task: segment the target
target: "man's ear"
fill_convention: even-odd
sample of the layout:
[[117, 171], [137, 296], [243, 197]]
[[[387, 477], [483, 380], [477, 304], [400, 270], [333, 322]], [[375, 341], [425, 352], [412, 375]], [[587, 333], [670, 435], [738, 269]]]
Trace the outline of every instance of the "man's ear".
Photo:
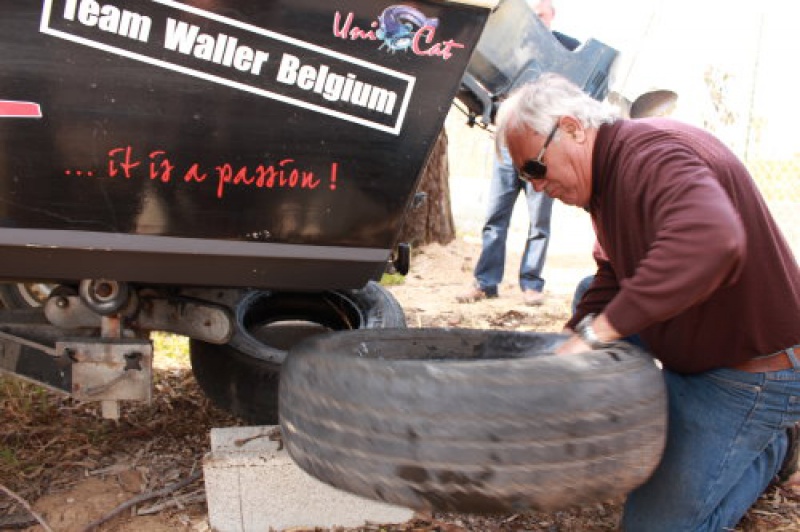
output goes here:
[[559, 120], [559, 128], [576, 142], [581, 143], [586, 140], [586, 132], [580, 121], [571, 116], [566, 115], [561, 117]]

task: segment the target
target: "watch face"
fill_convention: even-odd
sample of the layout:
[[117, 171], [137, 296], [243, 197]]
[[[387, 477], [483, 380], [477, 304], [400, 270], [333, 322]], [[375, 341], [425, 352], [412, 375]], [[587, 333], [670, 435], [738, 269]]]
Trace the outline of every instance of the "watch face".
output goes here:
[[583, 318], [579, 323], [576, 330], [577, 333], [583, 341], [587, 343], [590, 347], [594, 348], [601, 343], [597, 337], [592, 327], [593, 319], [594, 321], [594, 315], [590, 314]]

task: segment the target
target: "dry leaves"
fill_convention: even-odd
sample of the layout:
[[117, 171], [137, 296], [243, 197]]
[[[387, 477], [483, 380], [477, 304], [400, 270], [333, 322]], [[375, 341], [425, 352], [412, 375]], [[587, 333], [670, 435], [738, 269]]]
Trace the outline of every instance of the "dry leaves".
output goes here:
[[[0, 377], [0, 483], [21, 496], [61, 530], [78, 530], [121, 503], [145, 493], [158, 491], [192, 475], [209, 449], [210, 428], [241, 424], [210, 404], [195, 384], [184, 353], [184, 360], [160, 366], [157, 355], [154, 402], [150, 405], [124, 404], [120, 422], [100, 419], [97, 405], [82, 404], [8, 377]], [[552, 294], [542, 307], [524, 307], [517, 296], [516, 287], [509, 282], [500, 298], [471, 305], [458, 305], [454, 299], [470, 282], [470, 268], [464, 268], [465, 257], [477, 257], [477, 246], [458, 241], [446, 247], [430, 246], [415, 260], [413, 274], [405, 284], [392, 288], [406, 311], [410, 327], [440, 327], [501, 328], [511, 330], [559, 331], [569, 312], [570, 294]], [[487, 517], [483, 516], [443, 514], [421, 515], [403, 525], [389, 526], [378, 524], [346, 530], [370, 532], [616, 531], [620, 512], [620, 501], [609, 502], [551, 514], [531, 513]], [[187, 530], [208, 531], [202, 482], [195, 482], [164, 496], [146, 500], [98, 529], [117, 532]], [[774, 487], [763, 496], [736, 529], [742, 532], [800, 531], [800, 495], [791, 489]], [[30, 514], [11, 498], [0, 494], [0, 529], [13, 525], [1, 521], [11, 516], [32, 525]], [[70, 512], [82, 503], [105, 494], [105, 506]], [[54, 501], [43, 510], [37, 507], [49, 499]]]

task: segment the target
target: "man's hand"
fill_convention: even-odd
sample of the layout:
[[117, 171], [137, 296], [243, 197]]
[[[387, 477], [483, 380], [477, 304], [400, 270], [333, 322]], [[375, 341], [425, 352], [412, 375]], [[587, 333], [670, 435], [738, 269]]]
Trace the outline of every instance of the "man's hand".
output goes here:
[[[592, 323], [592, 327], [598, 339], [602, 342], [612, 342], [618, 340], [621, 336], [606, 318], [603, 313], [594, 319]], [[573, 333], [567, 340], [556, 349], [556, 354], [571, 354], [591, 351], [592, 347], [577, 334], [567, 328], [564, 333]]]
[[591, 347], [582, 340], [578, 335], [573, 333], [569, 338], [556, 349], [556, 355], [562, 355], [579, 353], [591, 351]]

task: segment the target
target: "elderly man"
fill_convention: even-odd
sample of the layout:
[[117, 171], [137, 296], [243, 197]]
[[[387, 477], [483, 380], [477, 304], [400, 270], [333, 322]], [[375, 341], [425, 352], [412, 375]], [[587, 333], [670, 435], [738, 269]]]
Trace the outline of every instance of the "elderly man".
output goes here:
[[576, 332], [558, 350], [563, 355], [602, 347], [625, 336], [638, 335], [663, 365], [669, 397], [669, 426], [664, 456], [653, 476], [627, 498], [622, 525], [627, 532], [713, 530], [732, 529], [778, 473], [787, 456], [792, 430], [800, 418], [800, 268], [745, 166], [721, 142], [705, 131], [666, 118], [620, 120], [612, 109], [588, 97], [578, 87], [557, 76], [547, 75], [515, 92], [503, 105], [498, 118], [497, 143], [507, 148], [520, 176], [553, 198], [589, 211], [605, 259], [598, 260], [598, 274], [566, 327]]

